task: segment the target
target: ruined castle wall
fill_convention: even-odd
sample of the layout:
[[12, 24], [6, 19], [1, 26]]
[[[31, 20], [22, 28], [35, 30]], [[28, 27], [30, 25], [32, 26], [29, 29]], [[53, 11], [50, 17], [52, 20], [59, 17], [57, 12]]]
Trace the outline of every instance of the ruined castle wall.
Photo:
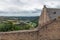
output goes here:
[[42, 27], [39, 32], [39, 40], [60, 40], [60, 21], [58, 20], [57, 20], [53, 21], [53, 22]]
[[36, 30], [21, 30], [23, 31], [18, 31], [6, 32], [0, 32], [0, 40], [38, 40], [38, 31]]
[[60, 9], [57, 9], [49, 8], [48, 7], [47, 12], [51, 19], [54, 19], [60, 16]]

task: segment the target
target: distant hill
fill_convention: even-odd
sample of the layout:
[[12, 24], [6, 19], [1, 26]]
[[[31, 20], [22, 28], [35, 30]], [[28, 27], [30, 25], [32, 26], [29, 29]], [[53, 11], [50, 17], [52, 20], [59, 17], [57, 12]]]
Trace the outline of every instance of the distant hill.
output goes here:
[[0, 18], [6, 20], [4, 19], [8, 20], [6, 19], [13, 20], [35, 20], [39, 18], [39, 16], [28, 16], [30, 17], [24, 16], [1, 16]]

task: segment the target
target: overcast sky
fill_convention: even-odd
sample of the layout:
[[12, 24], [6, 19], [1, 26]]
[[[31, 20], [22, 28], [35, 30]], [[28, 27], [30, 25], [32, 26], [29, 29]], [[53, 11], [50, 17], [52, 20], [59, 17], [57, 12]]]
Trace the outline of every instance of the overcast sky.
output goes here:
[[[43, 5], [45, 5], [50, 8], [60, 8], [60, 0], [0, 0], [0, 16], [39, 16], [42, 8], [43, 8]], [[15, 12], [16, 12], [16, 13], [15, 14]]]

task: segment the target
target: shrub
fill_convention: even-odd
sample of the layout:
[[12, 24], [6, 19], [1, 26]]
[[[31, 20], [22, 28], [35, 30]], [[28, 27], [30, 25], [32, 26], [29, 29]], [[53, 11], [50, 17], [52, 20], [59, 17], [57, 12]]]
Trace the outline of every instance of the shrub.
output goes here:
[[27, 30], [31, 28], [35, 28], [33, 27], [36, 26], [36, 24], [31, 22], [27, 23], [21, 23], [18, 25], [11, 23], [13, 22], [8, 21], [4, 23], [0, 23], [0, 31], [3, 32], [9, 31], [20, 30]]

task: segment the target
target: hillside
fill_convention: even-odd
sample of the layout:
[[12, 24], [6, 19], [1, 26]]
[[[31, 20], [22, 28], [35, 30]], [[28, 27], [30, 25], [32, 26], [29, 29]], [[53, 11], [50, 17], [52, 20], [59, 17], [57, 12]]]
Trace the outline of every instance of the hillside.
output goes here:
[[3, 32], [8, 31], [21, 30], [27, 30], [36, 28], [38, 26], [38, 22], [39, 16], [31, 17], [20, 17], [22, 16], [18, 17], [10, 16], [11, 17], [3, 16], [4, 17], [0, 17], [0, 31], [5, 31]]

